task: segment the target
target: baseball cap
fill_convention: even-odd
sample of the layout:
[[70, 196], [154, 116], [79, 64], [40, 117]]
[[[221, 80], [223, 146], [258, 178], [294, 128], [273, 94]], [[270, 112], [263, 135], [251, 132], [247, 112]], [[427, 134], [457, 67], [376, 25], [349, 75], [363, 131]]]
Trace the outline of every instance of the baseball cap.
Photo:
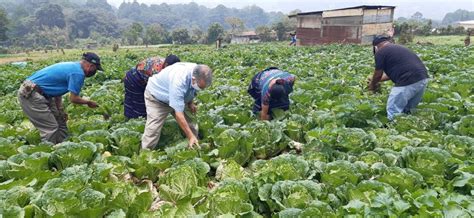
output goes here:
[[379, 35], [375, 36], [373, 40], [372, 45], [375, 46], [382, 42], [386, 41], [390, 41], [390, 37], [385, 35]]
[[97, 70], [102, 71], [104, 71], [102, 67], [101, 66], [100, 57], [96, 54], [91, 52], [87, 52], [82, 55], [83, 59], [97, 66]]

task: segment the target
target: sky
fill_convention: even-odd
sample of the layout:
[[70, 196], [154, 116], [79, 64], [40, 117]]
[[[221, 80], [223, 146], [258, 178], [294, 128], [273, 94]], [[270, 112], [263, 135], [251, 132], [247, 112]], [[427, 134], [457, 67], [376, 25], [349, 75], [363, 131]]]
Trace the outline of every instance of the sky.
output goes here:
[[[255, 5], [260, 7], [267, 11], [280, 11], [287, 13], [295, 9], [299, 9], [305, 12], [329, 9], [334, 9], [344, 7], [348, 7], [360, 5], [390, 5], [397, 6], [395, 13], [395, 17], [409, 17], [417, 11], [421, 12], [425, 18], [440, 20], [443, 18], [446, 13], [454, 11], [458, 9], [463, 9], [471, 11], [474, 11], [474, 0], [396, 0], [312, 0], [170, 0], [166, 1], [160, 0], [138, 0], [139, 3], [152, 4], [159, 4], [164, 3], [171, 4], [195, 2], [195, 3], [209, 7], [214, 7], [220, 4], [230, 7], [240, 8], [251, 5]], [[108, 0], [109, 3], [117, 7], [121, 4], [124, 0]], [[125, 0], [127, 2], [133, 2], [133, 0]]]

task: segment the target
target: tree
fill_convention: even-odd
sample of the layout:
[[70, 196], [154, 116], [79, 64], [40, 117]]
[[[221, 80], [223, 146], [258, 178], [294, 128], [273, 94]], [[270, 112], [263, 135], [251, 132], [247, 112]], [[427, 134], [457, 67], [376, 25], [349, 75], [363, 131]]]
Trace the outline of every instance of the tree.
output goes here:
[[62, 47], [68, 42], [68, 38], [67, 31], [56, 26], [52, 27], [44, 26], [41, 28], [39, 28], [36, 34], [38, 38], [38, 43], [42, 45], [52, 45], [54, 48], [58, 49]]
[[208, 35], [207, 42], [210, 43], [214, 43], [219, 37], [223, 37], [224, 33], [224, 30], [222, 26], [218, 23], [213, 23], [208, 29]]
[[6, 12], [2, 9], [4, 8], [0, 8], [0, 41], [5, 41], [9, 38], [7, 36], [8, 28], [9, 20], [8, 20]]
[[232, 34], [233, 33], [237, 33], [240, 32], [244, 29], [244, 25], [243, 21], [239, 18], [235, 17], [228, 17], [226, 18], [225, 19], [226, 23], [230, 25]]
[[422, 13], [417, 11], [417, 12], [412, 15], [411, 19], [415, 20], [416, 21], [421, 21], [423, 19], [423, 15]]
[[295, 15], [302, 12], [300, 9], [296, 9], [291, 11], [290, 10], [289, 15]]
[[262, 42], [268, 42], [273, 40], [272, 33], [271, 29], [269, 27], [265, 26], [260, 26], [256, 28], [256, 33], [259, 37]]
[[423, 24], [422, 30], [422, 34], [425, 35], [430, 35], [433, 28], [432, 25], [432, 20], [430, 19], [424, 26]]
[[194, 28], [192, 32], [192, 36], [191, 39], [193, 43], [205, 44], [207, 36], [205, 34], [202, 30], [198, 28]]
[[105, 12], [105, 11], [96, 9], [90, 10], [81, 9], [81, 10], [75, 10], [68, 20], [69, 36], [72, 38], [86, 38], [90, 37], [92, 31], [99, 33], [106, 37], [118, 37], [120, 32], [118, 23], [117, 19], [114, 14]]
[[186, 44], [190, 43], [190, 37], [187, 29], [183, 28], [178, 28], [180, 29], [175, 29], [172, 33], [172, 37], [173, 43], [180, 44]]
[[107, 0], [87, 0], [86, 5], [86, 7], [93, 8], [99, 8], [104, 10], [111, 11], [113, 10], [112, 6], [108, 4]]
[[278, 40], [281, 41], [285, 39], [286, 34], [286, 30], [285, 26], [283, 22], [278, 22], [274, 25], [273, 29], [275, 30], [277, 37]]
[[142, 25], [140, 23], [136, 23], [136, 22], [134, 23], [126, 29], [123, 35], [124, 35], [126, 41], [131, 45], [136, 45], [140, 44], [140, 41], [143, 40], [143, 33], [144, 29]]
[[66, 25], [65, 17], [63, 13], [62, 8], [60, 5], [54, 4], [46, 4], [36, 11], [35, 14], [37, 25], [40, 27], [46, 26], [47, 27], [55, 27], [64, 28]]
[[144, 41], [146, 45], [151, 44], [157, 44], [168, 43], [169, 33], [159, 24], [152, 24], [147, 27], [145, 32]]

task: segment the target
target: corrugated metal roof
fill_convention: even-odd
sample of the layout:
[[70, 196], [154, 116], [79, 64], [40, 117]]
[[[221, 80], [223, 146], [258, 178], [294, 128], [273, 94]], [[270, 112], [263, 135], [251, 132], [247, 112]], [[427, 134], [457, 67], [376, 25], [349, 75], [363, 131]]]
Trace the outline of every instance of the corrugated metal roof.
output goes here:
[[321, 14], [325, 11], [335, 11], [339, 10], [356, 9], [360, 8], [367, 9], [376, 9], [391, 8], [395, 8], [396, 6], [377, 5], [362, 5], [358, 6], [344, 8], [334, 9], [321, 11], [305, 12], [292, 15], [287, 16], [290, 18], [299, 16], [310, 15]]
[[300, 16], [309, 15], [321, 14], [324, 12], [322, 11], [316, 11], [312, 12], [305, 12], [292, 15], [287, 16], [291, 18], [292, 17]]
[[367, 9], [376, 9], [391, 8], [395, 8], [395, 6], [376, 5], [363, 5], [359, 6], [343, 8], [327, 10], [324, 11], [335, 11], [339, 10], [356, 9], [360, 9], [358, 8]]

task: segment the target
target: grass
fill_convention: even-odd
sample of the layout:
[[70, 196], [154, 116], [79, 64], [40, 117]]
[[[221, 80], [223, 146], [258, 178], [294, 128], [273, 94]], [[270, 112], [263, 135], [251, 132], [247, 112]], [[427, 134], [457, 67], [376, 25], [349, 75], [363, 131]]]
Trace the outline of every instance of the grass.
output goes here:
[[416, 42], [425, 43], [429, 42], [434, 44], [435, 45], [464, 45], [464, 40], [466, 36], [459, 36], [455, 35], [457, 36], [415, 36], [413, 43], [418, 43]]

